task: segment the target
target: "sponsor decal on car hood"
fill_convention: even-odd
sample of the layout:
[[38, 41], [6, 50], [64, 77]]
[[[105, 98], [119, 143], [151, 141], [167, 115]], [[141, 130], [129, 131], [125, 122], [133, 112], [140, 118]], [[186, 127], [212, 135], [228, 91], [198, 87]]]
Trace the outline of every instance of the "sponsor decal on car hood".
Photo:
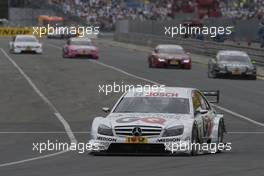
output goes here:
[[33, 47], [41, 45], [37, 42], [15, 42], [14, 44], [19, 46], [26, 47]]
[[140, 113], [123, 113], [125, 114], [119, 113], [112, 113], [114, 114], [110, 114], [107, 118], [109, 118], [111, 123], [112, 127], [119, 126], [125, 126], [129, 125], [134, 126], [158, 126], [163, 128], [168, 126], [172, 124], [179, 125], [185, 124], [184, 123], [184, 121], [190, 119], [190, 115], [186, 114], [188, 115], [163, 114]]
[[189, 57], [185, 54], [157, 54], [158, 57], [165, 59], [181, 59], [187, 57]]
[[85, 46], [79, 45], [81, 46], [73, 45], [75, 46], [70, 46], [73, 48], [79, 50], [90, 50], [88, 51], [93, 50], [97, 49], [96, 48], [95, 46], [87, 46], [83, 45]]

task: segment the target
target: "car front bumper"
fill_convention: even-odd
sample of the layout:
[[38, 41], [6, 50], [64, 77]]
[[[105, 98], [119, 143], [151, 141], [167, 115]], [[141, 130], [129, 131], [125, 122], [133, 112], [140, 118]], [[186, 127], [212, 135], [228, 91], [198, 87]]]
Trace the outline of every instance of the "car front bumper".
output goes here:
[[224, 75], [231, 76], [255, 76], [257, 75], [256, 70], [239, 71], [231, 71], [223, 69], [219, 70], [215, 70], [215, 74], [218, 76]]
[[104, 140], [93, 139], [89, 141], [90, 144], [96, 146], [96, 150], [91, 151], [93, 152], [97, 152], [118, 153], [147, 153], [151, 154], [156, 153], [173, 154], [184, 153], [190, 153], [191, 150], [187, 147], [185, 146], [190, 146], [191, 143], [190, 140], [181, 140], [182, 136], [180, 137], [176, 137], [148, 138], [147, 142], [145, 143], [128, 143], [125, 137], [108, 137], [104, 136], [104, 137], [100, 136], [99, 139], [103, 139]]
[[29, 52], [42, 53], [43, 52], [42, 48], [14, 48], [13, 52], [16, 53]]
[[67, 54], [69, 57], [86, 57], [97, 58], [98, 57], [98, 53], [90, 52], [80, 52], [72, 51]]
[[173, 67], [184, 68], [186, 69], [191, 68], [192, 63], [190, 62], [192, 61], [186, 62], [179, 60], [162, 60], [164, 61], [155, 60], [154, 63], [155, 61], [154, 65], [156, 65], [158, 67]]

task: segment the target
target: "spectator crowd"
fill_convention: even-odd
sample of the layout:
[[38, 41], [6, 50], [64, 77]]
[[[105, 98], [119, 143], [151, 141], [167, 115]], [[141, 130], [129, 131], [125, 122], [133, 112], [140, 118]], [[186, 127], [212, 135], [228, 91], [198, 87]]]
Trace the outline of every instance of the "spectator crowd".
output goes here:
[[219, 4], [219, 7], [221, 11], [222, 16], [230, 18], [243, 19], [251, 19], [253, 18], [262, 19], [264, 15], [264, 0], [218, 0]]
[[133, 0], [142, 5], [130, 8], [127, 0], [49, 0], [53, 3], [57, 4], [63, 9], [64, 13], [69, 13], [80, 17], [85, 20], [89, 23], [99, 23], [104, 26], [110, 26], [115, 23], [116, 20], [121, 19], [137, 19], [144, 20], [148, 19], [155, 20], [169, 20], [175, 18], [178, 12], [189, 13], [193, 13], [191, 12], [199, 13], [199, 10], [209, 14], [200, 17], [211, 17], [212, 12], [217, 11], [220, 16], [229, 18], [242, 19], [251, 19], [253, 18], [262, 19], [264, 15], [264, 0], [140, 0]]
[[194, 12], [195, 6], [195, 0], [160, 0], [162, 1], [154, 0], [144, 1], [144, 3], [134, 3], [138, 5], [130, 8], [126, 0], [121, 0], [51, 0], [51, 2], [60, 6], [63, 10], [65, 14], [67, 13], [71, 14], [76, 15], [87, 21], [87, 23], [100, 25], [104, 28], [112, 28], [114, 23], [118, 20], [123, 19], [156, 20], [169, 20], [174, 18], [177, 13], [182, 12]]

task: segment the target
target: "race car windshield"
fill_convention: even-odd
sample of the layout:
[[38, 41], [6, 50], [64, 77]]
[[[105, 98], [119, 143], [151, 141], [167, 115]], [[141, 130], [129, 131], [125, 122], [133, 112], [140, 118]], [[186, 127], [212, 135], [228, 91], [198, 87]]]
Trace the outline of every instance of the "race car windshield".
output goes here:
[[16, 38], [16, 42], [36, 42], [38, 41], [34, 38], [28, 37], [24, 37], [22, 38]]
[[91, 42], [89, 41], [71, 41], [70, 44], [73, 45], [79, 45], [83, 46], [86, 45], [90, 46], [91, 44]]
[[159, 48], [158, 51], [158, 53], [169, 54], [184, 54], [184, 50], [180, 48]]
[[232, 56], [228, 55], [222, 55], [221, 57], [220, 55], [219, 62], [233, 62], [246, 63], [250, 63], [250, 61], [249, 57], [245, 56], [233, 55]]
[[185, 98], [179, 98], [159, 97], [127, 97], [123, 98], [114, 111], [116, 113], [164, 113], [183, 114], [188, 114], [190, 113], [189, 100]]

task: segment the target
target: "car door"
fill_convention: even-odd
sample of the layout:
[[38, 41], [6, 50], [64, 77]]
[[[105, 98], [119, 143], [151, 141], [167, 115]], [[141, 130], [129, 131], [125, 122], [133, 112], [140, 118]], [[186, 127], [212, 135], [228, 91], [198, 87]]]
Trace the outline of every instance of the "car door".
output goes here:
[[199, 92], [197, 92], [197, 93], [200, 101], [202, 113], [201, 117], [203, 122], [203, 136], [204, 138], [208, 138], [211, 134], [213, 126], [213, 119], [214, 113], [210, 105], [204, 96]]
[[204, 136], [203, 123], [204, 123], [203, 120], [203, 114], [201, 113], [201, 109], [202, 109], [200, 100], [199, 95], [197, 91], [193, 91], [192, 94], [192, 98], [193, 108], [194, 118], [197, 126], [198, 132], [198, 134], [200, 141], [202, 140]]

